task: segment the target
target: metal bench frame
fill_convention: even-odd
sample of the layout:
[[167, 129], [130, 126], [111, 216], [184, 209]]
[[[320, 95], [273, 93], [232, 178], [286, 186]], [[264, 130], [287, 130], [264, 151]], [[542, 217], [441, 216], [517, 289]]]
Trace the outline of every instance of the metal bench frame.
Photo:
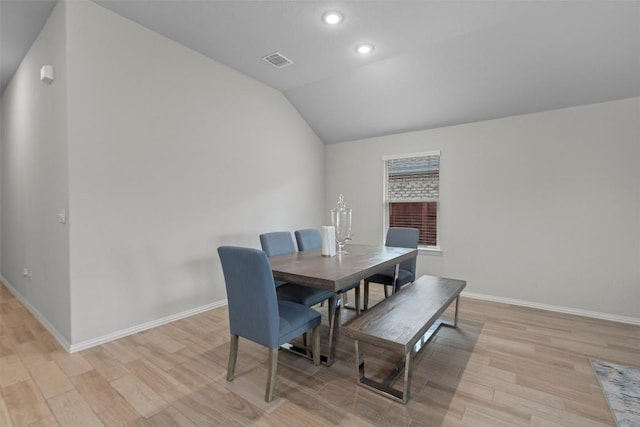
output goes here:
[[[350, 323], [343, 328], [344, 334], [355, 339], [355, 349], [357, 376], [357, 381], [359, 385], [389, 398], [406, 404], [410, 397], [412, 370], [412, 359], [435, 335], [441, 326], [457, 328], [458, 322], [459, 294], [466, 284], [462, 281], [453, 281], [458, 283], [458, 289], [452, 293], [451, 298], [447, 299], [435, 312], [425, 314], [426, 321], [421, 329], [427, 328], [426, 332], [412, 337], [407, 341], [413, 345], [409, 346], [395, 367], [386, 377], [383, 381], [377, 381], [365, 376], [365, 370], [364, 355], [360, 348], [360, 341], [380, 345], [380, 337], [367, 335], [366, 333], [358, 332], [349, 329]], [[453, 323], [444, 322], [439, 316], [455, 301], [455, 311]], [[385, 305], [393, 304], [395, 298], [400, 297], [401, 291], [371, 308], [380, 311], [386, 309]], [[401, 377], [405, 380], [402, 390], [393, 387], [394, 383]], [[420, 282], [429, 279], [439, 279], [424, 276], [409, 286], [420, 286]], [[360, 319], [361, 323], [366, 321], [370, 311], [364, 313], [353, 321]], [[435, 286], [447, 286], [439, 283]], [[452, 279], [444, 279], [450, 283]]]

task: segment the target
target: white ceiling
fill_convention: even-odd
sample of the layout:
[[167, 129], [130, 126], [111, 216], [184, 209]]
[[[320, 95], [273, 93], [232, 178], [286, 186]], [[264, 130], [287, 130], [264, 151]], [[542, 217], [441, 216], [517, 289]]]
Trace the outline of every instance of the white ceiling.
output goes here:
[[39, 33], [55, 4], [57, 0], [0, 0], [0, 91], [4, 91], [15, 71]]
[[[457, 124], [631, 97], [640, 96], [640, 0], [554, 1], [479, 0], [471, 1], [387, 0], [383, 1], [245, 0], [93, 0], [98, 4], [282, 91], [326, 144], [368, 137]], [[6, 81], [5, 52], [22, 43], [24, 54], [50, 11], [54, 0], [0, 0], [3, 89]], [[262, 57], [276, 50], [295, 62], [280, 70], [263, 61]], [[338, 9], [346, 16], [343, 23], [332, 28], [320, 22], [320, 15], [330, 9]], [[34, 17], [27, 23], [6, 22], [6, 10], [19, 10]], [[363, 58], [353, 50], [358, 42], [369, 42], [375, 45], [374, 53]]]

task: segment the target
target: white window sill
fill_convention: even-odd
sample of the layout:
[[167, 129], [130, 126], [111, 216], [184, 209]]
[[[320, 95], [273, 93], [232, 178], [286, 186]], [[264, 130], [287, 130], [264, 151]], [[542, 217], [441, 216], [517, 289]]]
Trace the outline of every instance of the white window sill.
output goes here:
[[418, 249], [420, 255], [424, 255], [441, 256], [442, 254], [440, 247], [435, 247], [419, 246]]

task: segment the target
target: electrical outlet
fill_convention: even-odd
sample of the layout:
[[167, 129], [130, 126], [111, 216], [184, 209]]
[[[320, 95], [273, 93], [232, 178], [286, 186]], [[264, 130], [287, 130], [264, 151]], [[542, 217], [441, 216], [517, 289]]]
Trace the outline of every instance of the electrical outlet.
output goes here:
[[23, 277], [26, 278], [31, 278], [31, 272], [28, 268], [24, 268], [23, 271]]
[[62, 208], [60, 208], [58, 212], [58, 219], [59, 223], [64, 224], [66, 224], [66, 220], [67, 216], [66, 213], [66, 209]]

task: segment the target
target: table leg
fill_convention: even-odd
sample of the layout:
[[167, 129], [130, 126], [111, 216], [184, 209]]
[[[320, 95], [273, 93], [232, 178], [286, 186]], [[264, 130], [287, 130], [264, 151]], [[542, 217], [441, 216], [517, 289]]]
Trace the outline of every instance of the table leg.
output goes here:
[[360, 288], [361, 284], [360, 284], [354, 288], [355, 296], [355, 301], [354, 305], [349, 305], [348, 296], [348, 292], [341, 293], [342, 308], [349, 310], [355, 310], [358, 316], [360, 313]]
[[455, 307], [454, 322], [453, 326], [454, 328], [457, 327], [458, 321], [458, 314], [459, 300], [459, 296], [457, 296], [455, 302]]
[[[340, 320], [340, 305], [337, 296], [329, 299], [328, 307], [329, 329], [328, 353], [320, 355], [321, 363], [325, 365], [330, 366], [335, 362], [335, 351], [337, 343], [338, 328]], [[302, 348], [290, 343], [286, 343], [280, 346], [284, 349], [309, 359], [313, 359], [313, 352], [308, 347]]]
[[[392, 287], [392, 293], [393, 295], [396, 291], [396, 287], [397, 279], [399, 275], [400, 264], [396, 264], [395, 267], [393, 282]], [[385, 289], [385, 297], [387, 296], [386, 293], [386, 286]]]
[[[335, 358], [335, 351], [337, 343], [338, 327], [339, 327], [341, 308], [341, 304], [332, 297], [329, 301], [329, 330], [329, 334], [328, 353], [326, 358], [324, 362], [327, 366], [331, 366], [334, 362]], [[333, 307], [333, 310], [330, 309]]]

